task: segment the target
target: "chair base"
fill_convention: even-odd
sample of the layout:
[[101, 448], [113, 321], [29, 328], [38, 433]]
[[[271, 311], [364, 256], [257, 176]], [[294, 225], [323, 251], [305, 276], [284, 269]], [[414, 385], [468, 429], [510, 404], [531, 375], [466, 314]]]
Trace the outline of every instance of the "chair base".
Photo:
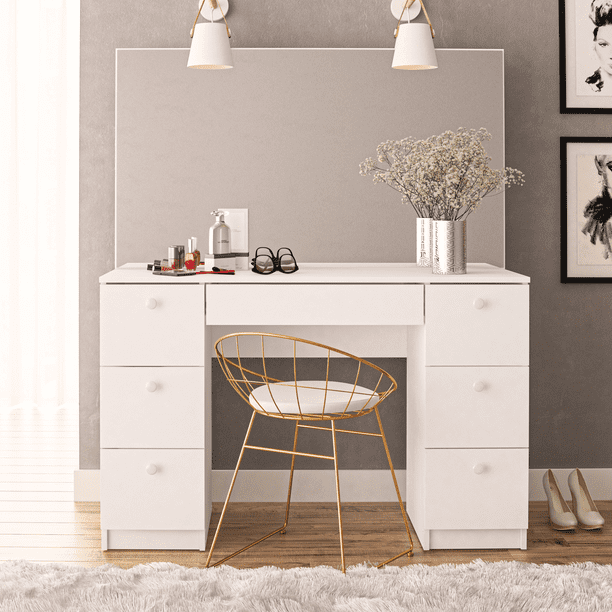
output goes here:
[[[258, 412], [253, 412], [234, 473], [209, 552], [205, 567], [215, 567], [224, 563], [278, 533], [286, 534], [288, 523], [295, 462], [295, 456], [304, 456], [315, 457], [334, 461], [336, 484], [338, 518], [340, 538], [341, 568], [343, 573], [346, 572], [340, 492], [336, 439], [336, 432], [380, 437], [383, 442], [406, 530], [410, 544], [409, 548], [379, 564], [375, 567], [380, 568], [404, 556], [413, 557], [413, 543], [409, 528], [408, 519], [401, 497], [378, 409], [375, 408], [380, 434], [353, 431], [349, 430], [338, 430], [335, 425], [335, 421], [331, 420], [331, 428], [307, 425], [303, 425], [296, 421], [293, 450], [290, 451], [260, 447], [247, 444], [251, 431], [255, 416]], [[266, 535], [216, 562], [211, 564], [212, 557], [214, 550], [244, 453], [247, 448], [292, 455], [291, 467], [285, 513], [285, 520], [282, 526], [274, 530]], [[304, 428], [324, 430], [332, 432], [333, 448], [333, 456], [316, 455], [296, 452], [299, 428]]]

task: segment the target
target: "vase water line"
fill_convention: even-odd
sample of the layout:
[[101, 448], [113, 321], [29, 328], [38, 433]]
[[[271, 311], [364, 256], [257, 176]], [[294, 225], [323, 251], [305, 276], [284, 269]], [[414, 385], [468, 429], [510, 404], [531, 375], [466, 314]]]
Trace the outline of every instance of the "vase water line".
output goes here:
[[467, 236], [466, 219], [459, 221], [455, 221], [433, 220], [433, 274], [466, 274], [467, 250]]
[[417, 222], [416, 260], [417, 266], [430, 268], [432, 265], [432, 218], [426, 218], [418, 217]]

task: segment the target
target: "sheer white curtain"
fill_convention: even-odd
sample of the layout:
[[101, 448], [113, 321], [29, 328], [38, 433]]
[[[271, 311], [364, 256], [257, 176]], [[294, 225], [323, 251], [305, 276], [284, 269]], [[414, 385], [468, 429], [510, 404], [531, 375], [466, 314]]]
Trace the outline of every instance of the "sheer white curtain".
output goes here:
[[0, 0], [0, 369], [0, 408], [32, 403], [40, 407], [78, 404], [78, 136], [79, 0]]

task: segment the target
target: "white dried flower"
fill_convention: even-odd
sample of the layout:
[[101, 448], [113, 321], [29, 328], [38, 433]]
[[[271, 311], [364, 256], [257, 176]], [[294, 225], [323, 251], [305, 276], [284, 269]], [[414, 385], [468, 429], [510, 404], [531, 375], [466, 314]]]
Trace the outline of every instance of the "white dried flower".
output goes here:
[[521, 185], [525, 182], [523, 172], [507, 167], [501, 170], [494, 170], [489, 167], [490, 158], [486, 154], [482, 141], [492, 139], [486, 128], [474, 129], [459, 128], [456, 133], [448, 131], [424, 140], [415, 140], [412, 136], [398, 141], [389, 140], [377, 146], [377, 159], [369, 158], [360, 164], [360, 175], [372, 175], [374, 183], [385, 183], [402, 194], [402, 203], [411, 204], [419, 217], [430, 217], [441, 220], [458, 220], [467, 216], [476, 208], [482, 198], [502, 191], [512, 185]]

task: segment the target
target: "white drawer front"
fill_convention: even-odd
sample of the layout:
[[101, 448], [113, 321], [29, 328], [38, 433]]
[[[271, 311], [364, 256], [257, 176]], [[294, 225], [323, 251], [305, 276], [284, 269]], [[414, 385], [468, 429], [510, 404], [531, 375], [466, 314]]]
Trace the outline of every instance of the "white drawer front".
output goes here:
[[100, 324], [100, 365], [204, 366], [204, 287], [180, 285], [101, 285]]
[[[204, 486], [204, 450], [162, 449], [113, 450], [101, 449], [101, 517], [102, 529], [183, 530], [203, 530], [205, 525]], [[151, 475], [147, 470], [153, 471], [153, 465], [157, 471]]]
[[100, 375], [100, 436], [102, 448], [204, 448], [204, 367], [102, 367]]
[[426, 453], [425, 482], [426, 494], [425, 529], [527, 529], [528, 522], [528, 449], [427, 449]]
[[425, 316], [427, 329], [426, 338], [426, 365], [529, 365], [529, 287], [525, 285], [431, 285], [426, 288]]
[[529, 447], [529, 367], [428, 367], [426, 373], [425, 447], [432, 448], [509, 447]]
[[224, 285], [209, 285], [206, 290], [206, 321], [208, 325], [423, 325], [423, 286], [419, 285], [270, 285]]

